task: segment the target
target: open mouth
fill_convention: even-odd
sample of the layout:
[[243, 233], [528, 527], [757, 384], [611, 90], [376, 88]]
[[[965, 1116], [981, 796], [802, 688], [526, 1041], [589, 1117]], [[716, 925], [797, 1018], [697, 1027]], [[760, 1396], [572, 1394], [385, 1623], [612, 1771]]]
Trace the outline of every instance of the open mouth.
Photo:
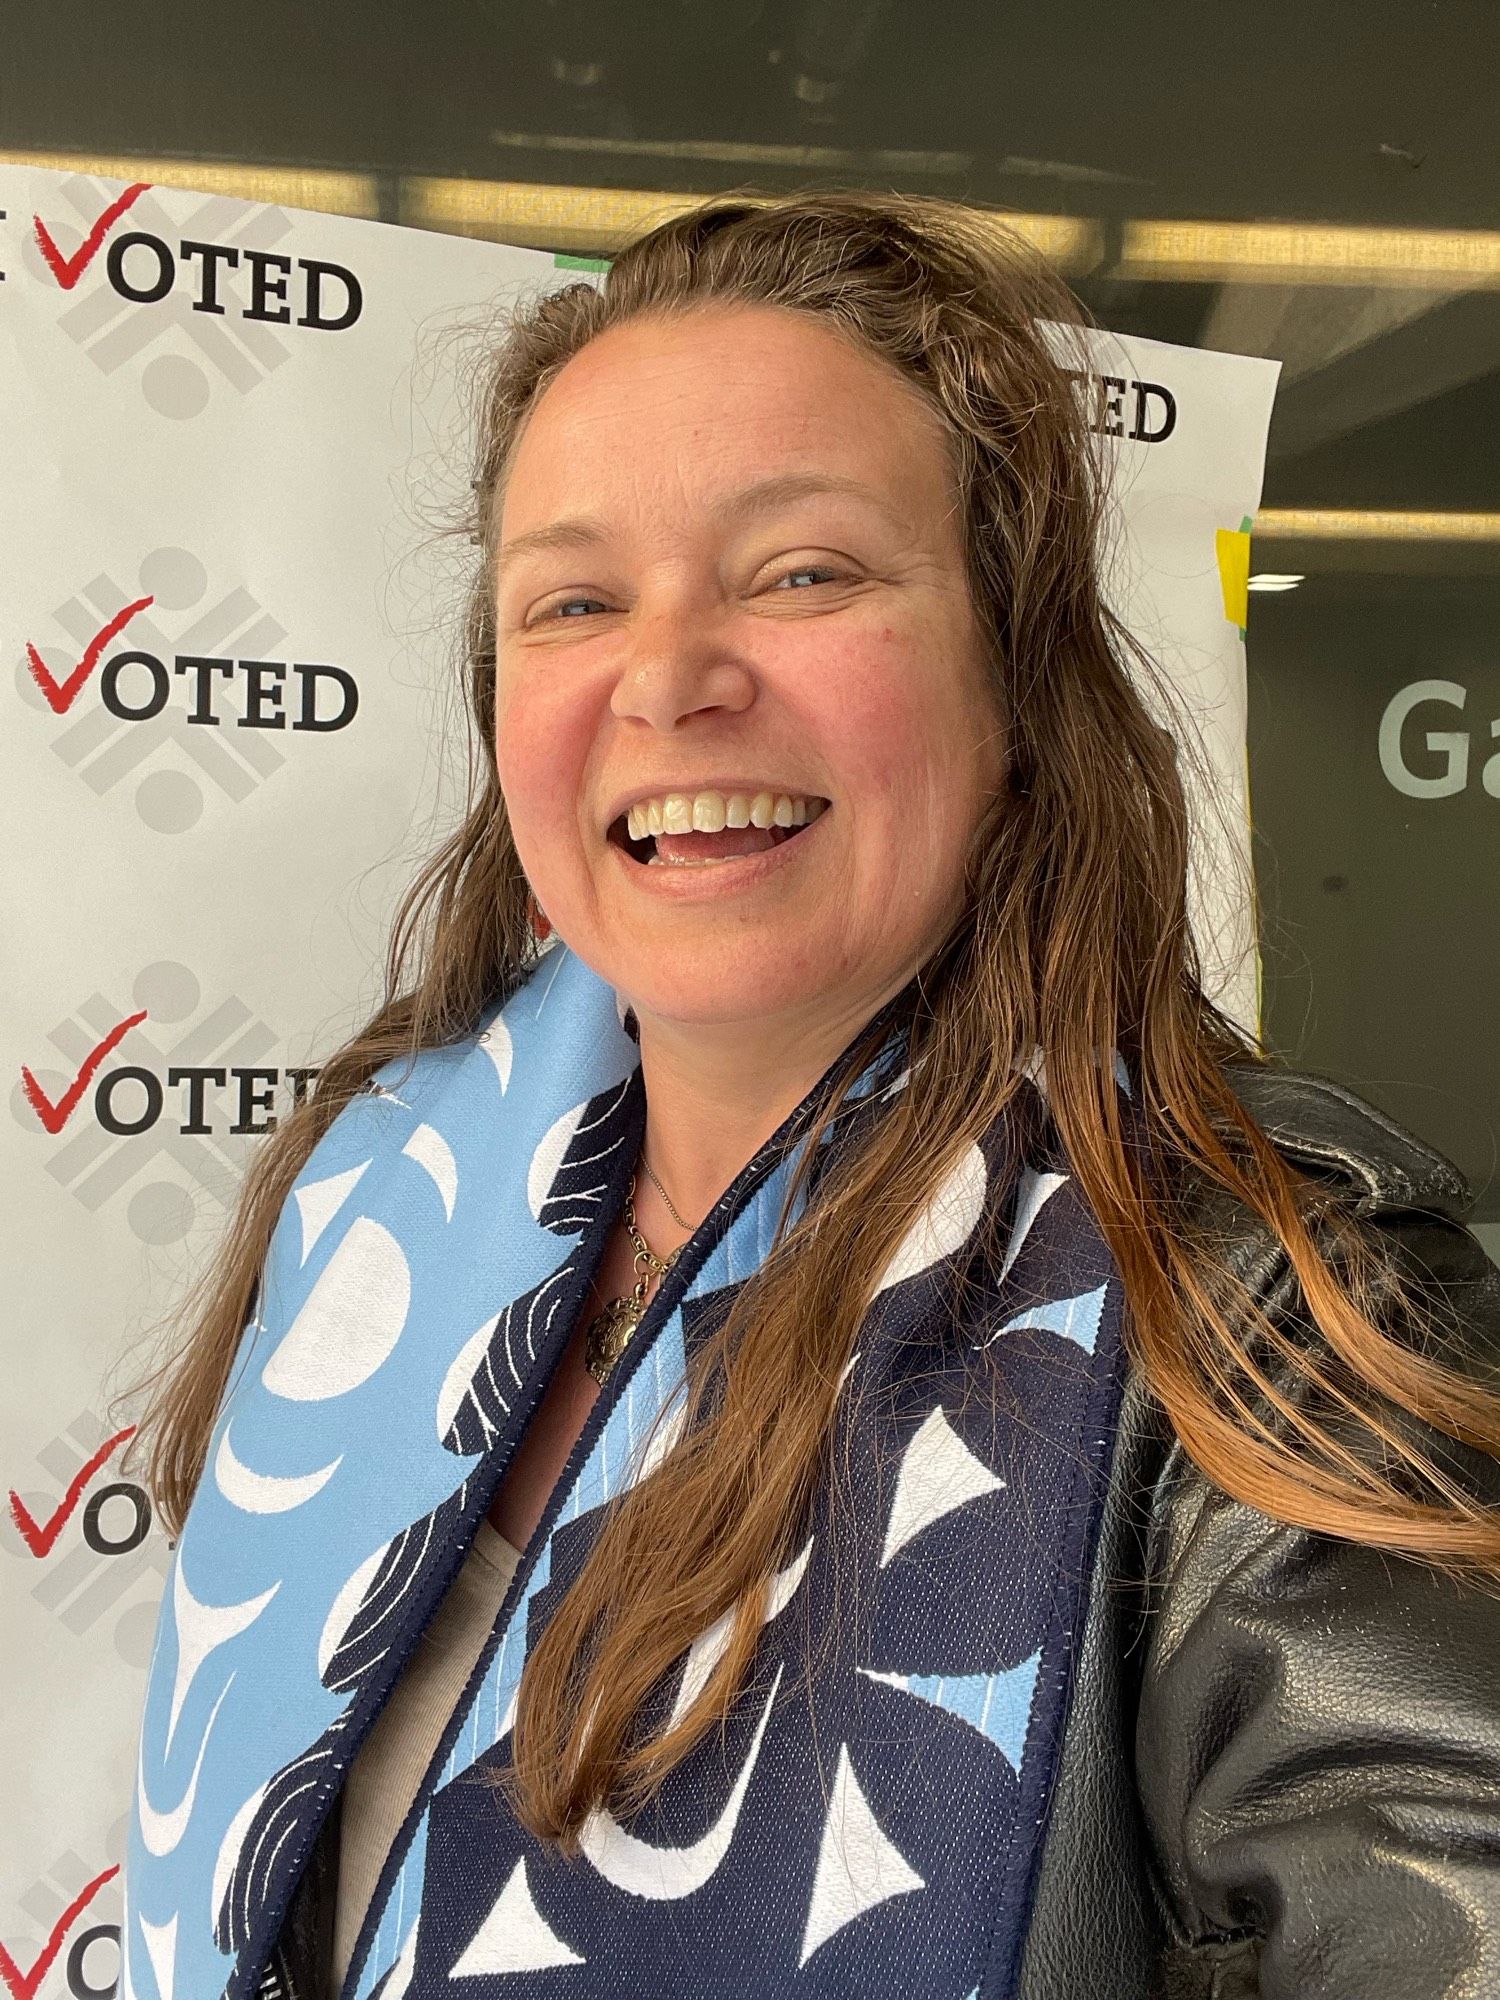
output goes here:
[[625, 814], [616, 819], [608, 830], [608, 839], [638, 865], [662, 867], [710, 866], [766, 853], [802, 836], [828, 808], [828, 801], [818, 799], [815, 810], [802, 825], [725, 827], [717, 832], [693, 831], [631, 837]]

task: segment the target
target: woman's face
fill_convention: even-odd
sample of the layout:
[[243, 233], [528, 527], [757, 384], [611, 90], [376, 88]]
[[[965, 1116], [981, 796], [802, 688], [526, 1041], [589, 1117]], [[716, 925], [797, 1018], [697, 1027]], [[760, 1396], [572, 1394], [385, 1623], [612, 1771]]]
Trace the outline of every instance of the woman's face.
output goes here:
[[[503, 497], [498, 559], [497, 765], [521, 861], [541, 907], [564, 941], [634, 1007], [641, 1022], [785, 1033], [796, 1040], [854, 1033], [918, 968], [956, 908], [967, 842], [1001, 775], [1000, 728], [967, 587], [957, 493], [939, 422], [895, 372], [810, 318], [770, 308], [730, 306], [613, 328], [570, 361], [532, 410]], [[806, 825], [780, 829], [766, 797], [807, 803]], [[659, 844], [646, 831], [654, 800], [664, 814]]]

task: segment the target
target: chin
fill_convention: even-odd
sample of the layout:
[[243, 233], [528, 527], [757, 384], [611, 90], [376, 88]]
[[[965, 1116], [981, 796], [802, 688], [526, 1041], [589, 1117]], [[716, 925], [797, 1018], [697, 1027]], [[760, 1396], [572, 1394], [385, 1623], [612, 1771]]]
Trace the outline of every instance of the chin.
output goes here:
[[811, 997], [805, 991], [782, 994], [760, 990], [747, 991], [743, 985], [721, 982], [664, 982], [659, 975], [643, 986], [639, 984], [630, 989], [630, 1001], [639, 1019], [646, 1018], [677, 1026], [702, 1028], [738, 1026], [745, 1029], [774, 1016], [789, 1015], [806, 1007]]
[[762, 973], [733, 978], [723, 966], [702, 977], [686, 973], [673, 978], [669, 966], [659, 961], [641, 978], [604, 974], [635, 1010], [638, 1020], [656, 1020], [665, 1025], [696, 1028], [735, 1027], [745, 1030], [779, 1017], [791, 1024], [800, 1016], [817, 1013], [827, 997], [790, 978], [767, 983]]
[[772, 1019], [784, 1020], [790, 1032], [822, 1022], [847, 1010], [852, 996], [842, 953], [832, 954], [805, 935], [797, 946], [773, 926], [723, 921], [696, 939], [633, 935], [595, 922], [570, 929], [565, 916], [555, 920], [563, 941], [643, 1019], [686, 1028], [739, 1027], [748, 1031]]

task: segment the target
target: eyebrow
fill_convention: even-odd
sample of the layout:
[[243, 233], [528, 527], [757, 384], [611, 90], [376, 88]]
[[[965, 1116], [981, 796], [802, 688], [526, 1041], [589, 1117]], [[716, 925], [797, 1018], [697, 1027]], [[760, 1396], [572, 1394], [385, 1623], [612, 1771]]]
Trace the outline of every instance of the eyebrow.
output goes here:
[[[909, 532], [910, 525], [877, 490], [850, 476], [810, 472], [775, 475], [758, 481], [721, 501], [713, 510], [714, 518], [727, 525], [738, 524], [806, 498], [832, 494], [850, 496], [873, 506], [898, 528]], [[511, 538], [499, 548], [497, 561], [505, 564], [525, 555], [592, 548], [609, 539], [608, 525], [597, 516], [580, 516], [557, 522]]]

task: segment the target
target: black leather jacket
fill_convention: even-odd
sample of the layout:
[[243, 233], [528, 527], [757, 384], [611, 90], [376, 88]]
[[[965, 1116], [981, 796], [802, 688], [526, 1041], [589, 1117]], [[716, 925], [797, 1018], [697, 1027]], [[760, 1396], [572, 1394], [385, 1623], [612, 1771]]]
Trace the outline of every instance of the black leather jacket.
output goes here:
[[[1188, 1459], [1138, 1378], [1127, 1387], [1091, 1603], [1018, 2000], [1487, 2000], [1500, 1995], [1500, 1597], [1457, 1587], [1427, 1567], [1281, 1525], [1213, 1489]], [[1452, 1305], [1481, 1372], [1500, 1359], [1500, 1275], [1459, 1221], [1471, 1198], [1456, 1169], [1338, 1084], [1269, 1069], [1240, 1073], [1236, 1086], [1266, 1131], [1298, 1165], [1341, 1183], [1411, 1277]], [[1229, 1238], [1229, 1254], [1263, 1306], [1291, 1326], [1298, 1312], [1283, 1253], [1243, 1223]], [[1424, 1440], [1477, 1491], [1500, 1504], [1500, 1465], [1430, 1437]]]
[[[1142, 1378], [1127, 1386], [1083, 1644], [1017, 2000], [1500, 2000], [1500, 1594], [1457, 1585], [1426, 1566], [1284, 1526], [1212, 1488], [1186, 1456]], [[1242, 1070], [1235, 1085], [1264, 1128], [1297, 1166], [1327, 1178], [1396, 1254], [1406, 1275], [1454, 1313], [1478, 1373], [1500, 1365], [1500, 1275], [1460, 1222], [1470, 1194], [1453, 1166], [1336, 1083], [1284, 1071]], [[321, 1838], [261, 1991], [273, 2000], [326, 2000], [337, 1821]], [[1216, 1214], [1228, 1257], [1278, 1324], [1295, 1327], [1299, 1304], [1280, 1249], [1246, 1218]], [[1470, 1489], [1500, 1505], [1500, 1465], [1429, 1434], [1423, 1440]]]

